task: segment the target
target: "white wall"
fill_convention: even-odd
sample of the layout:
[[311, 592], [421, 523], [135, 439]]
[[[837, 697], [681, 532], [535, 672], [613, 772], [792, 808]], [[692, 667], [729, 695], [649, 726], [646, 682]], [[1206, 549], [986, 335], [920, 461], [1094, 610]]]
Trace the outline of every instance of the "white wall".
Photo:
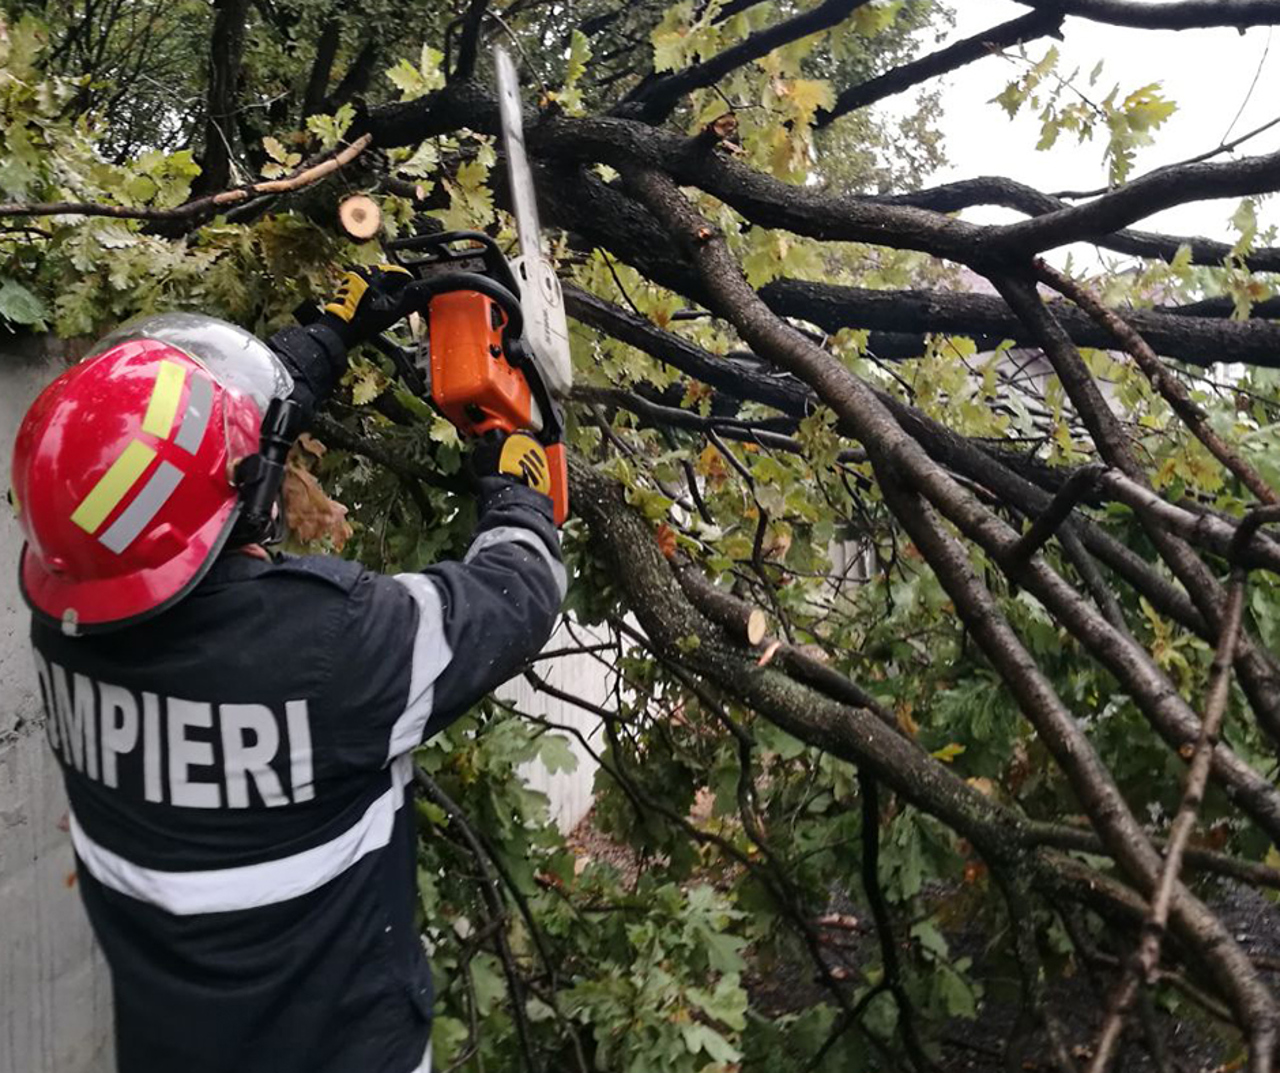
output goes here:
[[[552, 816], [562, 833], [570, 832], [591, 809], [593, 781], [597, 765], [591, 754], [599, 752], [604, 745], [598, 717], [565, 701], [543, 694], [523, 678], [517, 678], [496, 692], [522, 712], [542, 717], [554, 723], [577, 729], [590, 745], [589, 751], [576, 736], [564, 731], [557, 732], [567, 739], [578, 762], [574, 771], [549, 773], [540, 761], [525, 765], [521, 771], [529, 786], [548, 795]], [[536, 673], [549, 685], [603, 707], [610, 707], [613, 681], [605, 666], [590, 654], [574, 654], [535, 664]], [[592, 644], [604, 640], [583, 627], [574, 627], [573, 634], [562, 625], [548, 643], [546, 651]]]
[[[0, 1073], [107, 1073], [111, 1068], [109, 983], [105, 966], [94, 945], [76, 889], [68, 883], [75, 867], [64, 823], [66, 808], [60, 778], [45, 741], [33, 670], [26, 639], [27, 615], [15, 583], [21, 536], [10, 509], [0, 506]], [[58, 364], [45, 356], [43, 346], [0, 340], [0, 493], [8, 491], [11, 448], [23, 412], [41, 388], [60, 370]]]

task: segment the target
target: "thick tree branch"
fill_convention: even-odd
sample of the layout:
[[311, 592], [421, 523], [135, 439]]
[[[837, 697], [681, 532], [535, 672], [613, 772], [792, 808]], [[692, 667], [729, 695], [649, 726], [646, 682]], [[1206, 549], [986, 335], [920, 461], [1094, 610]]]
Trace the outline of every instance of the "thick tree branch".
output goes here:
[[367, 90], [376, 65], [379, 52], [379, 37], [375, 34], [364, 42], [334, 90], [325, 100], [325, 110], [332, 112]]
[[302, 119], [321, 112], [324, 103], [333, 66], [341, 40], [341, 22], [335, 15], [326, 20], [316, 43], [316, 49], [303, 98]]
[[866, 82], [847, 88], [840, 93], [830, 111], [820, 110], [815, 117], [815, 127], [824, 127], [845, 114], [906, 90], [927, 80], [957, 69], [1009, 46], [1047, 35], [1059, 36], [1062, 14], [1047, 10], [1032, 12], [950, 45], [932, 54], [898, 66]]
[[194, 190], [205, 192], [226, 187], [231, 179], [232, 143], [235, 128], [233, 120], [236, 109], [237, 88], [245, 43], [249, 0], [214, 0], [214, 21], [210, 42], [207, 102], [200, 176], [193, 185]]
[[1242, 29], [1251, 26], [1280, 24], [1280, 0], [1166, 0], [1159, 2], [1144, 0], [1016, 0], [1039, 11], [1050, 11], [1110, 24], [1148, 29], [1180, 30], [1213, 27], [1234, 27]]
[[[993, 275], [992, 280], [1008, 302], [1037, 335], [1066, 392], [1087, 427], [1103, 459], [1139, 486], [1149, 486], [1146, 474], [1136, 458], [1127, 435], [1087, 369], [1084, 361], [1048, 308], [1040, 300], [1033, 284], [1015, 275]], [[1220, 636], [1225, 593], [1215, 575], [1184, 540], [1146, 514], [1138, 515], [1150, 540], [1185, 588], [1209, 627]], [[1261, 726], [1275, 742], [1280, 742], [1280, 671], [1273, 656], [1247, 638], [1240, 643], [1238, 670], [1243, 687]]]
[[[779, 315], [805, 320], [833, 333], [845, 327], [897, 332], [927, 330], [970, 336], [983, 344], [1009, 339], [1021, 345], [1036, 345], [1036, 333], [1012, 312], [1006, 302], [993, 295], [944, 291], [878, 290], [781, 278], [761, 287], [760, 296]], [[1267, 321], [1239, 321], [1175, 315], [1149, 310], [1126, 311], [1126, 317], [1157, 353], [1205, 368], [1219, 362], [1227, 355], [1246, 364], [1280, 367], [1280, 324]], [[1075, 345], [1107, 350], [1117, 345], [1114, 335], [1083, 311], [1063, 302], [1052, 305], [1055, 317]]]
[[485, 14], [488, 7], [488, 0], [472, 0], [462, 19], [456, 63], [450, 76], [451, 80], [464, 81], [470, 79], [474, 73], [479, 46], [479, 42]]
[[[1070, 207], [1059, 195], [1051, 195], [1007, 177], [983, 176], [907, 193], [881, 197], [885, 203], [907, 205], [948, 213], [979, 205], [996, 205], [1016, 210], [1034, 218]], [[1126, 229], [1096, 237], [1091, 240], [1101, 247], [1125, 254], [1171, 262], [1182, 248], [1186, 247], [1194, 264], [1219, 266], [1234, 252], [1231, 244], [1198, 236], [1184, 236]], [[1255, 271], [1280, 271], [1280, 248], [1264, 247], [1255, 249], [1241, 257], [1245, 266]], [[1231, 315], [1234, 305], [1230, 298], [1208, 300], [1201, 315]], [[1105, 189], [1092, 193], [1094, 197], [1107, 193]], [[1195, 309], [1188, 307], [1186, 313], [1198, 313]], [[1210, 313], [1211, 308], [1222, 312]]]
[[661, 123], [674, 109], [682, 97], [696, 89], [708, 87], [735, 70], [791, 42], [840, 24], [868, 0], [823, 0], [821, 4], [772, 26], [755, 32], [742, 41], [699, 63], [673, 74], [661, 76], [647, 83], [615, 109], [616, 113], [633, 113], [648, 123]]
[[[786, 183], [755, 171], [697, 138], [690, 138], [620, 117], [530, 117], [526, 128], [532, 151], [566, 163], [608, 163], [622, 171], [641, 163], [661, 170], [681, 184], [695, 186], [721, 199], [758, 226], [780, 228], [823, 240], [864, 242], [931, 253], [981, 270], [1072, 241], [1096, 241], [1164, 208], [1200, 198], [1240, 196], [1280, 189], [1280, 152], [1221, 163], [1191, 163], [1160, 168], [1084, 205], [1056, 208], [1027, 221], [1001, 226], [979, 226], [909, 204], [856, 195], [832, 195], [824, 191]], [[381, 108], [368, 120], [379, 144], [387, 147], [418, 142], [425, 136], [464, 126], [491, 133], [497, 132], [496, 103], [480, 87], [467, 83], [431, 94], [417, 101]], [[1165, 236], [1137, 236], [1128, 241], [1161, 240], [1162, 256], [1171, 256]]]

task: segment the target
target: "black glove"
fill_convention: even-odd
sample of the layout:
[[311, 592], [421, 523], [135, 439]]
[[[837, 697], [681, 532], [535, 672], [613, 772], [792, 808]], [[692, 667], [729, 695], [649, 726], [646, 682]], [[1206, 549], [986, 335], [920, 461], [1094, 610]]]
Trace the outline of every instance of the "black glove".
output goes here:
[[495, 432], [487, 434], [476, 442], [472, 449], [468, 464], [472, 476], [477, 480], [487, 477], [504, 476], [549, 496], [551, 491], [550, 468], [545, 449], [533, 436], [526, 432], [505, 433]]
[[[413, 278], [405, 269], [383, 264], [375, 269], [359, 268], [348, 270], [334, 300], [327, 304], [323, 314], [301, 327], [292, 326], [275, 333], [267, 342], [282, 360], [295, 382], [293, 397], [304, 409], [304, 424], [309, 424], [313, 414], [330, 394], [347, 368], [348, 350], [390, 326], [395, 321], [400, 291]], [[299, 319], [307, 319], [299, 312]]]
[[388, 264], [381, 264], [375, 267], [356, 267], [347, 270], [334, 299], [324, 306], [324, 312], [317, 322], [331, 328], [348, 348], [366, 341], [390, 327], [400, 318], [399, 305], [401, 293], [413, 277], [406, 269]]

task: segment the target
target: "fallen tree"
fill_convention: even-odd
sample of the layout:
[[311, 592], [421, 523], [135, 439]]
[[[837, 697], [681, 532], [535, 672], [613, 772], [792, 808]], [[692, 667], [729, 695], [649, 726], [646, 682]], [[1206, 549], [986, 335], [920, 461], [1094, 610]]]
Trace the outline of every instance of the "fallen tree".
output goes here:
[[[58, 127], [75, 87], [56, 80], [97, 39], [123, 97], [157, 108], [134, 39], [87, 8], [10, 34], [50, 35], [41, 69], [10, 54], [7, 117], [31, 109], [32, 174], [0, 209], [9, 223], [0, 316], [78, 335], [167, 297], [268, 328], [321, 288], [334, 261], [379, 257], [332, 229], [339, 193], [369, 193], [398, 232], [469, 225], [507, 234], [486, 43], [513, 36], [538, 93], [526, 128], [575, 326], [570, 611], [610, 639], [574, 648], [605, 664], [616, 685], [611, 705], [585, 701], [531, 668], [533, 686], [590, 714], [599, 737], [493, 702], [423, 752], [425, 915], [467, 924], [432, 932], [441, 987], [437, 1055], [457, 1068], [502, 1062], [524, 1068], [938, 1068], [952, 1018], [979, 1016], [990, 973], [959, 952], [953, 902], [980, 922], [1017, 980], [1014, 1021], [998, 1060], [1109, 1069], [1127, 1045], [1167, 1069], [1166, 1027], [1177, 1018], [1267, 1073], [1277, 1044], [1271, 961], [1232, 927], [1230, 891], [1280, 888], [1271, 848], [1280, 836], [1280, 657], [1275, 426], [1280, 345], [1269, 276], [1280, 256], [1257, 227], [1253, 200], [1280, 188], [1280, 154], [1199, 159], [1133, 175], [1135, 142], [1108, 146], [1109, 186], [1088, 196], [1041, 192], [997, 176], [928, 188], [868, 107], [998, 51], [1069, 31], [1064, 15], [1154, 29], [1274, 25], [1280, 9], [1268, 0], [1026, 2], [1032, 13], [930, 52], [920, 39], [938, 13], [931, 3], [712, 4], [494, 8], [476, 0], [455, 16], [420, 17], [388, 0], [395, 27], [379, 37], [320, 0], [313, 4], [220, 4], [208, 28], [212, 66], [200, 107], [174, 124], [170, 151], [109, 167], [93, 138]], [[456, 438], [372, 353], [358, 359], [303, 468], [351, 508], [348, 552], [381, 569], [412, 569], [464, 541]], [[597, 863], [580, 871], [509, 774], [561, 732], [601, 763], [596, 824], [646, 866], [629, 878]], [[1245, 198], [1238, 242], [1136, 229], [1160, 209], [1212, 197]], [[1038, 258], [1080, 240], [1135, 258], [1119, 279], [1069, 278]], [[1114, 94], [1093, 121], [1126, 131], [1134, 108], [1156, 127], [1162, 100]], [[847, 899], [867, 921], [856, 961], [823, 923]], [[1058, 981], [1079, 969], [1105, 992], [1084, 1016], [1060, 1001]], [[762, 976], [803, 964], [803, 996], [769, 997]], [[984, 226], [953, 214], [982, 203], [1017, 209], [1021, 222]], [[398, 101], [368, 89], [372, 54], [385, 59]], [[115, 114], [86, 82], [83, 114]], [[1007, 92], [1022, 105], [1035, 89], [1016, 77]]]

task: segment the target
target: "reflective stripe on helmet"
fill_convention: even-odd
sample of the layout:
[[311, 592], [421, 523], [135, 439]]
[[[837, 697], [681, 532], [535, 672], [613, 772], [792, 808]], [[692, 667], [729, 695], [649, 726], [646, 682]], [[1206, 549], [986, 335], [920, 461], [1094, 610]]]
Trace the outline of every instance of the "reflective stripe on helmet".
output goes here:
[[98, 481], [71, 515], [72, 522], [90, 534], [94, 533], [106, 518], [130, 490], [155, 458], [156, 453], [154, 449], [137, 440], [132, 440]]
[[198, 373], [192, 373], [187, 405], [175, 442], [177, 446], [191, 454], [195, 454], [202, 440], [210, 418], [213, 400], [213, 387], [209, 378]]
[[118, 554], [126, 549], [153, 519], [183, 478], [182, 470], [163, 460], [129, 505], [100, 537], [101, 542], [112, 551]]
[[167, 439], [170, 434], [186, 377], [186, 368], [168, 360], [159, 362], [156, 380], [150, 397], [142, 425], [144, 431], [160, 439]]

